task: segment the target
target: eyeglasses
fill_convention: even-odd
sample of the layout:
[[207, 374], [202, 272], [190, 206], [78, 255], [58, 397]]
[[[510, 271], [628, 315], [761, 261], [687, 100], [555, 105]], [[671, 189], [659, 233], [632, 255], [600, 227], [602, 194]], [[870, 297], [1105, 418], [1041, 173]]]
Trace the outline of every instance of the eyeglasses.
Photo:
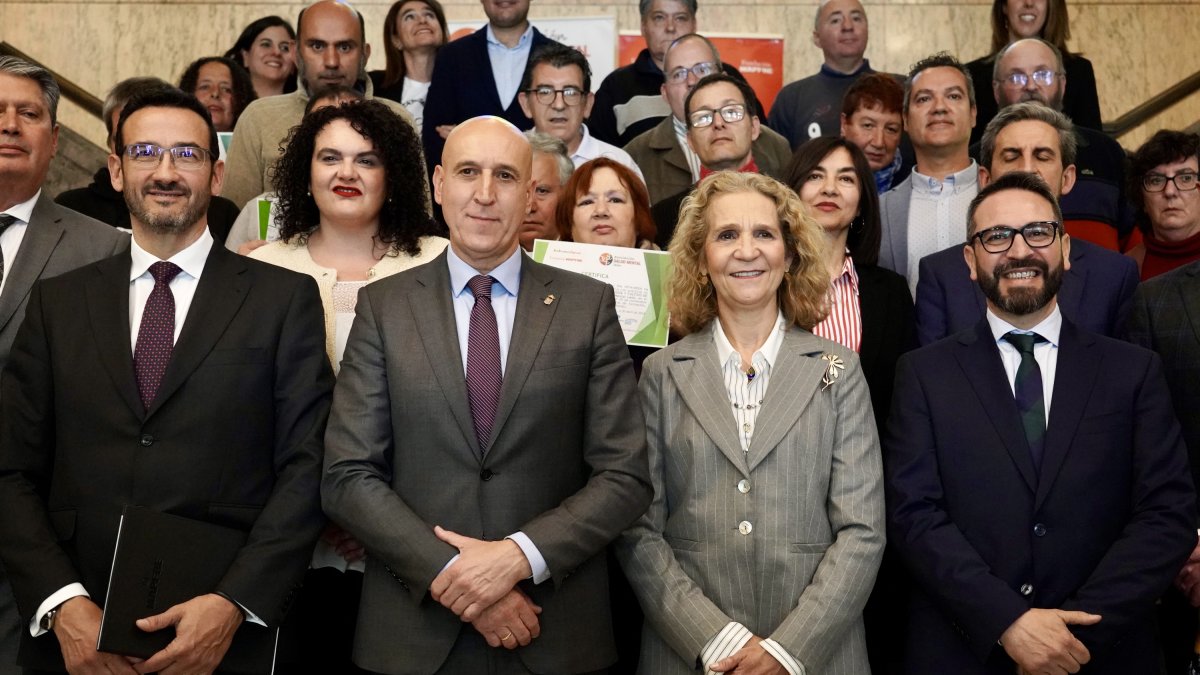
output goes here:
[[677, 84], [686, 82], [689, 72], [700, 79], [719, 71], [719, 64], [714, 62], [702, 62], [694, 65], [689, 68], [685, 67], [678, 67], [667, 73], [666, 78], [670, 83]]
[[1164, 191], [1168, 181], [1173, 182], [1177, 190], [1182, 191], [1189, 191], [1197, 189], [1198, 173], [1188, 171], [1175, 174], [1174, 176], [1168, 176], [1156, 173], [1150, 173], [1143, 176], [1142, 185], [1145, 191], [1150, 192], [1159, 192]]
[[197, 169], [211, 160], [213, 153], [206, 149], [195, 146], [185, 145], [166, 148], [154, 144], [140, 143], [127, 145], [122, 148], [122, 153], [132, 161], [137, 164], [148, 166], [157, 165], [165, 152], [170, 154], [177, 168], [182, 169]]
[[549, 86], [542, 86], [526, 90], [526, 93], [534, 96], [538, 102], [544, 105], [552, 105], [558, 94], [562, 94], [563, 100], [566, 105], [571, 106], [579, 105], [583, 99], [585, 93], [579, 88], [570, 86], [559, 89], [555, 89]]
[[691, 114], [689, 118], [691, 127], [696, 129], [708, 127], [714, 123], [715, 115], [719, 113], [720, 117], [727, 123], [735, 123], [744, 119], [745, 115], [745, 105], [741, 104], [730, 104], [716, 110], [701, 109]]
[[1049, 246], [1055, 239], [1060, 223], [1053, 221], [1033, 221], [1020, 228], [1015, 228], [1007, 226], [998, 226], [986, 229], [972, 236], [971, 240], [978, 239], [988, 253], [1003, 253], [1010, 249], [1017, 235], [1020, 234], [1030, 248], [1043, 248]]
[[1043, 86], [1052, 86], [1058, 76], [1062, 74], [1048, 69], [1039, 69], [1028, 75], [1022, 72], [1015, 72], [998, 81], [1017, 87], [1025, 87], [1031, 79], [1037, 84]]

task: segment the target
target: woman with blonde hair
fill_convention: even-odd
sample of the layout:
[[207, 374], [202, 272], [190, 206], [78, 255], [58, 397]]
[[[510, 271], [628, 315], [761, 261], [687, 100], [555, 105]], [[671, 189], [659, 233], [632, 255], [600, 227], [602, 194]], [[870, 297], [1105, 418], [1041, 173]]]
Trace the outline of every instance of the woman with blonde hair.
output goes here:
[[617, 554], [646, 615], [639, 672], [666, 675], [693, 673], [697, 660], [708, 670], [843, 675], [869, 672], [860, 614], [873, 584], [884, 545], [882, 481], [878, 441], [867, 387], [854, 352], [809, 332], [825, 316], [829, 277], [825, 268], [823, 234], [794, 192], [774, 179], [756, 174], [720, 172], [703, 180], [685, 201], [670, 246], [674, 261], [669, 290], [673, 325], [684, 337], [646, 360], [639, 386], [646, 415], [649, 458], [655, 498], [646, 514], [618, 540]]

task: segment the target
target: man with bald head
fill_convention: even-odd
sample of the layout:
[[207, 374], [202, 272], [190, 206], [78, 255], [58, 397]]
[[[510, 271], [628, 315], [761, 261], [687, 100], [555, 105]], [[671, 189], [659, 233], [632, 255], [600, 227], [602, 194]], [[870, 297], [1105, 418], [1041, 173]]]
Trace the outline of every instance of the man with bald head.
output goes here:
[[[280, 145], [292, 127], [300, 122], [310, 96], [319, 90], [332, 86], [348, 86], [363, 92], [365, 98], [373, 98], [373, 85], [365, 70], [371, 47], [366, 42], [362, 15], [347, 3], [333, 0], [321, 0], [302, 10], [299, 17], [296, 61], [299, 86], [295, 92], [256, 100], [247, 107], [238, 120], [228, 152], [225, 196], [241, 208], [252, 198], [270, 189], [270, 172], [281, 153]], [[391, 100], [378, 99], [412, 125], [412, 117], [403, 106]]]
[[432, 182], [450, 232], [450, 247], [433, 262], [368, 286], [362, 293], [338, 382], [337, 403], [327, 431], [323, 502], [327, 513], [369, 549], [354, 658], [358, 666], [380, 673], [602, 673], [616, 659], [611, 629], [604, 547], [647, 508], [650, 499], [644, 425], [630, 360], [617, 320], [611, 286], [534, 262], [519, 251], [518, 236], [530, 203], [532, 164], [530, 144], [514, 126], [498, 117], [479, 117], [459, 125], [449, 134]]

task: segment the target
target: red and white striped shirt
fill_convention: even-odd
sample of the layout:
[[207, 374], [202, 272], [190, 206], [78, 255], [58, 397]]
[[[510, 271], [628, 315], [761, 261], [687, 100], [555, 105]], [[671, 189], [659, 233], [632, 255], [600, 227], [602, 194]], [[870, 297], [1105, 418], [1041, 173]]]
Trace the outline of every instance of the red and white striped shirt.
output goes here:
[[828, 316], [813, 328], [813, 333], [843, 345], [857, 353], [860, 349], [862, 337], [862, 327], [861, 308], [859, 300], [859, 281], [851, 257], [846, 254], [841, 275], [833, 279], [829, 293], [830, 309]]

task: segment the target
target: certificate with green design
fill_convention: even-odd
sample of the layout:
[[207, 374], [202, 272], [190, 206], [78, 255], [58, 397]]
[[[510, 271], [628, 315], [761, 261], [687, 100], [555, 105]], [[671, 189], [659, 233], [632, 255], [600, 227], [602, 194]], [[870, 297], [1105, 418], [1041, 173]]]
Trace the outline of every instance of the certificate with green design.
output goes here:
[[542, 240], [535, 240], [532, 256], [536, 261], [555, 267], [583, 274], [605, 282], [614, 287], [617, 315], [628, 345], [663, 347], [667, 344], [669, 324], [666, 302], [666, 286], [671, 264], [670, 253], [613, 246]]

